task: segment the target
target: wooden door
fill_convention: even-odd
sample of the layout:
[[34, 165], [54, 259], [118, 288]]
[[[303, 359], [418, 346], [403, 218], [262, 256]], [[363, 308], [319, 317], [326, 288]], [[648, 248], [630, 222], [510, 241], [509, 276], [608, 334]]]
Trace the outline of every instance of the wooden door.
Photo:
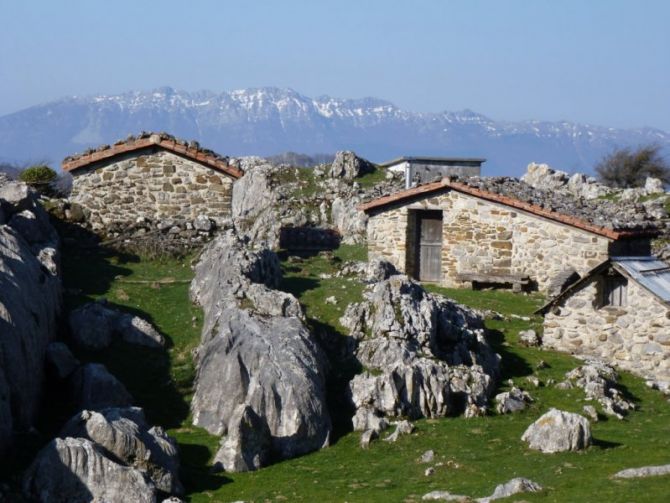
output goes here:
[[441, 281], [442, 232], [442, 211], [426, 211], [418, 213], [418, 224], [419, 242], [418, 265], [417, 269], [419, 272], [419, 281], [437, 282]]

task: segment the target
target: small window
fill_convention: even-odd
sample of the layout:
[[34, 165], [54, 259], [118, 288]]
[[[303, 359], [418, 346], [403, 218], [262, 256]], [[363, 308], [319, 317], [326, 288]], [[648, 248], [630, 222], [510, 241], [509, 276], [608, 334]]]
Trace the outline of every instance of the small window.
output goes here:
[[621, 276], [617, 275], [615, 276], [605, 276], [603, 281], [602, 304], [603, 307], [622, 307], [627, 305], [627, 279]]

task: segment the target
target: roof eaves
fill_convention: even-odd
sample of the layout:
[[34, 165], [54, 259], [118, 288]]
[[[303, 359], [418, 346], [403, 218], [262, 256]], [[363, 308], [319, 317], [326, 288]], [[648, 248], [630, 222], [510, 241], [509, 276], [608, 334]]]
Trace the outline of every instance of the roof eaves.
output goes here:
[[658, 230], [616, 230], [595, 225], [573, 216], [560, 213], [507, 196], [472, 187], [464, 183], [452, 181], [447, 177], [437, 182], [433, 182], [412, 188], [359, 205], [358, 209], [366, 212], [386, 206], [400, 201], [446, 188], [448, 188], [486, 200], [508, 206], [589, 232], [615, 240], [632, 237], [653, 236], [658, 234]]

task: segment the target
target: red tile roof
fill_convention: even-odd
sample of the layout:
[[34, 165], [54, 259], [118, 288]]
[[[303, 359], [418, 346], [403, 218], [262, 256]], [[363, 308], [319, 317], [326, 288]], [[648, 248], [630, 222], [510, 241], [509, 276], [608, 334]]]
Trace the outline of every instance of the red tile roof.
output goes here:
[[461, 182], [453, 181], [446, 177], [441, 180], [411, 188], [361, 204], [358, 208], [366, 213], [422, 196], [449, 189], [517, 209], [564, 224], [615, 240], [632, 237], [655, 236], [659, 234], [657, 230], [645, 229], [640, 230], [630, 229], [617, 230], [596, 225], [582, 219], [547, 209], [518, 199], [473, 187]]
[[240, 169], [228, 164], [227, 158], [222, 157], [212, 151], [200, 148], [196, 142], [187, 142], [163, 133], [143, 133], [137, 137], [131, 136], [126, 140], [118, 141], [113, 146], [106, 145], [90, 150], [83, 154], [68, 157], [64, 159], [61, 165], [63, 170], [71, 172], [99, 161], [106, 160], [121, 154], [138, 150], [153, 146], [157, 146], [174, 153], [178, 154], [235, 178], [239, 178], [245, 173]]

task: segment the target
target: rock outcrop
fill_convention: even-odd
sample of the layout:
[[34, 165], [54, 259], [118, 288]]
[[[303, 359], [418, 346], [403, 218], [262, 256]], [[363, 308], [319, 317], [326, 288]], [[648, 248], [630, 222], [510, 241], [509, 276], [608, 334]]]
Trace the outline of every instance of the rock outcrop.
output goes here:
[[131, 405], [133, 400], [123, 384], [114, 376], [110, 373], [104, 365], [96, 363], [88, 363], [81, 366], [71, 374], [67, 381], [67, 388], [71, 403], [75, 411], [87, 409], [92, 410], [99, 410], [112, 407], [126, 407]]
[[354, 354], [366, 370], [353, 378], [349, 386], [350, 396], [356, 410], [353, 422], [355, 430], [379, 429], [384, 426], [384, 417], [406, 416], [410, 418], [438, 417], [465, 412], [466, 416], [483, 414], [499, 368], [499, 356], [492, 351], [485, 339], [482, 319], [474, 312], [447, 299], [428, 293], [417, 283], [402, 275], [395, 275], [368, 287], [364, 294], [363, 302], [349, 306], [340, 321], [357, 343]]
[[[253, 469], [263, 465], [268, 458], [288, 458], [318, 449], [328, 444], [331, 426], [325, 398], [326, 359], [317, 342], [304, 325], [302, 309], [294, 296], [271, 289], [282, 279], [277, 256], [268, 250], [252, 251], [233, 232], [222, 235], [211, 243], [201, 257], [191, 289], [192, 298], [203, 306], [205, 317], [202, 339], [197, 352], [198, 368], [195, 393], [192, 403], [193, 423], [215, 434], [227, 435], [216, 458], [228, 469]], [[250, 425], [259, 432], [269, 429], [271, 444], [270, 454], [266, 453], [263, 434], [259, 437], [250, 432]]]
[[101, 448], [109, 457], [138, 470], [146, 475], [159, 491], [170, 494], [183, 494], [183, 488], [179, 480], [179, 462], [176, 443], [166, 435], [162, 428], [148, 425], [141, 408], [129, 407], [127, 408], [108, 408], [98, 412], [86, 410], [82, 411], [69, 420], [60, 433], [60, 438], [80, 438], [89, 440]]
[[591, 444], [591, 436], [590, 425], [587, 419], [580, 415], [552, 408], [527, 428], [521, 439], [527, 442], [530, 448], [545, 453], [553, 453], [567, 451], [576, 451], [584, 449]]
[[38, 455], [24, 477], [24, 494], [32, 501], [47, 503], [54, 501], [64, 501], [82, 503], [93, 501], [103, 501], [111, 503], [123, 503], [129, 501], [140, 503], [153, 503], [157, 501], [155, 488], [148, 478], [138, 470], [123, 465], [105, 456], [101, 450], [91, 441], [79, 438], [57, 438], [48, 444]]
[[533, 400], [531, 396], [526, 392], [516, 387], [512, 387], [509, 392], [501, 393], [495, 396], [496, 408], [496, 412], [500, 414], [506, 414], [524, 410]]
[[61, 304], [61, 287], [59, 275], [58, 236], [49, 222], [48, 216], [39, 204], [37, 195], [24, 184], [3, 179], [0, 184], [0, 454], [4, 453], [11, 443], [13, 432], [31, 428], [37, 416], [43, 385], [46, 348], [55, 335], [57, 318]]
[[287, 166], [276, 166], [257, 160], [233, 186], [232, 217], [238, 232], [248, 237], [252, 243], [274, 249], [279, 248], [282, 229], [289, 228], [309, 229], [314, 233], [321, 231], [334, 231], [340, 235], [344, 243], [362, 243], [365, 239], [367, 215], [357, 209], [357, 205], [364, 200], [398, 190], [403, 187], [400, 178], [391, 177], [371, 187], [363, 187], [356, 181], [359, 177], [376, 169], [372, 164], [350, 152], [338, 152], [333, 164], [317, 166], [310, 172]]
[[634, 403], [624, 398], [622, 394], [616, 387], [618, 375], [614, 368], [599, 360], [587, 360], [585, 364], [574, 369], [566, 374], [566, 379], [585, 391], [587, 400], [597, 400], [600, 404], [604, 413], [622, 419], [624, 415], [635, 408]]
[[665, 465], [651, 466], [646, 466], [642, 467], [625, 469], [618, 472], [613, 475], [613, 478], [623, 479], [638, 478], [643, 478], [655, 476], [661, 476], [670, 474], [670, 463]]
[[115, 335], [128, 343], [154, 348], [159, 348], [165, 345], [164, 337], [147, 321], [141, 317], [120, 311], [111, 307], [103, 299], [95, 302], [91, 302], [79, 307], [70, 313], [69, 318], [70, 331], [74, 343], [81, 348], [89, 350], [99, 350], [107, 348], [111, 343]]
[[595, 199], [612, 193], [613, 189], [597, 182], [595, 178], [578, 173], [571, 175], [565, 172], [559, 170], [555, 170], [546, 164], [530, 163], [527, 167], [527, 171], [520, 180], [533, 187], [544, 190], [553, 191], [557, 190], [571, 193], [572, 195], [586, 199]]
[[111, 503], [140, 502], [154, 503], [161, 500], [164, 495], [184, 493], [178, 477], [179, 462], [175, 443], [158, 427], [149, 427], [146, 423], [142, 410], [138, 408], [111, 408], [99, 412], [83, 411], [75, 416], [66, 424], [59, 437], [50, 442], [38, 455], [24, 476], [23, 487], [25, 496], [31, 500], [46, 503], [57, 501], [79, 502], [102, 501]]

